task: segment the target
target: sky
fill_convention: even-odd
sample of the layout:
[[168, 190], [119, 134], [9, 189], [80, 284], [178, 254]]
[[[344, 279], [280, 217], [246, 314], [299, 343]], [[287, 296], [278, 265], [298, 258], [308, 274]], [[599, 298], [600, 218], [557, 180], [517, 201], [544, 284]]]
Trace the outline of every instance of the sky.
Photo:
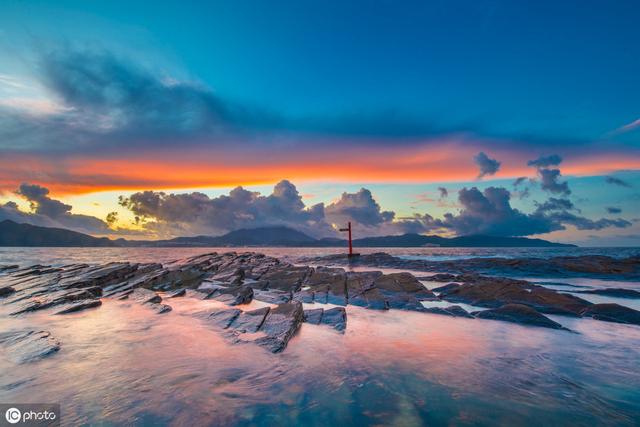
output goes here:
[[153, 2], [22, 1], [4, 0], [0, 6], [0, 219], [63, 227], [98, 235], [141, 239], [201, 234], [216, 235], [239, 228], [284, 224], [318, 237], [335, 236], [337, 228], [352, 220], [357, 235], [416, 233], [447, 235], [483, 234], [538, 237], [588, 246], [640, 246], [640, 26], [640, 4], [635, 1], [301, 1]]

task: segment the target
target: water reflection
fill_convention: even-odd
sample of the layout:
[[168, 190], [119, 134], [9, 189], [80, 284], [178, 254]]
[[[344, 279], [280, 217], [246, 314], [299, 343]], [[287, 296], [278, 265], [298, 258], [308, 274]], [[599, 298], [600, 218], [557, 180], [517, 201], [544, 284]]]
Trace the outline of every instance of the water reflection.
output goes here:
[[[61, 401], [66, 425], [109, 423], [133, 425], [306, 425], [349, 424], [424, 425], [443, 424], [467, 425], [616, 424], [631, 423], [640, 416], [640, 328], [588, 320], [562, 321], [580, 334], [477, 319], [460, 319], [428, 314], [396, 311], [381, 312], [348, 306], [348, 325], [344, 336], [325, 326], [304, 325], [284, 353], [274, 355], [252, 344], [232, 344], [194, 314], [221, 304], [217, 302], [183, 298], [170, 301], [175, 310], [165, 315], [157, 315], [145, 307], [124, 301], [106, 300], [101, 308], [65, 316], [48, 316], [42, 312], [20, 318], [20, 328], [46, 328], [63, 343], [60, 353], [30, 365], [16, 366], [0, 354], [0, 400], [26, 402]], [[4, 330], [17, 324], [0, 311], [0, 327]]]

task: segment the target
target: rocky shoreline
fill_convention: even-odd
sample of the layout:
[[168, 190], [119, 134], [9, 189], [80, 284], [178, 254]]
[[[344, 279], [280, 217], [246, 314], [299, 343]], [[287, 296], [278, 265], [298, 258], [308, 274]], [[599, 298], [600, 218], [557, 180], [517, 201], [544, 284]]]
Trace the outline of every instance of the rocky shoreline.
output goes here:
[[[276, 353], [284, 350], [303, 323], [328, 326], [343, 334], [347, 325], [347, 304], [374, 310], [407, 310], [473, 319], [489, 319], [555, 329], [567, 329], [546, 314], [591, 318], [603, 321], [640, 325], [640, 312], [617, 304], [594, 304], [581, 298], [525, 281], [466, 272], [469, 265], [485, 261], [469, 260], [456, 268], [464, 274], [441, 273], [419, 278], [407, 272], [385, 274], [379, 271], [353, 272], [337, 267], [295, 265], [263, 254], [230, 252], [205, 254], [163, 264], [117, 262], [100, 265], [74, 264], [57, 267], [37, 265], [22, 268], [16, 265], [0, 266], [0, 304], [8, 308], [9, 320], [16, 319], [38, 312], [59, 316], [99, 308], [104, 299], [127, 300], [143, 305], [158, 314], [170, 313], [173, 298], [192, 298], [217, 301], [225, 305], [194, 315], [235, 343], [251, 343]], [[18, 328], [0, 334], [0, 346], [18, 362], [23, 363], [53, 354], [65, 348], [49, 332], [40, 330], [22, 330]], [[405, 268], [416, 263], [385, 255], [362, 256], [356, 263], [360, 265], [373, 262], [378, 266]], [[628, 276], [636, 273], [637, 261], [621, 260], [606, 271], [623, 271]], [[248, 310], [242, 308], [254, 300], [266, 303], [264, 307]], [[470, 312], [457, 305], [461, 303], [488, 309]], [[420, 280], [445, 284], [429, 291]], [[445, 307], [424, 307], [424, 301], [452, 304]], [[635, 293], [610, 290], [610, 294], [636, 298]], [[345, 260], [337, 257], [324, 257], [325, 262], [336, 264]], [[305, 308], [304, 304], [332, 304], [319, 308]], [[605, 270], [600, 267], [592, 267], [598, 274]], [[573, 261], [572, 266], [585, 264]]]
[[626, 258], [616, 258], [605, 256], [591, 255], [568, 257], [534, 258], [475, 258], [441, 261], [419, 260], [401, 258], [382, 252], [378, 252], [349, 259], [341, 255], [335, 255], [301, 258], [299, 262], [312, 264], [364, 266], [369, 267], [402, 269], [429, 272], [443, 272], [455, 274], [471, 274], [502, 275], [526, 277], [582, 277], [636, 281], [640, 280], [640, 256], [634, 256]]

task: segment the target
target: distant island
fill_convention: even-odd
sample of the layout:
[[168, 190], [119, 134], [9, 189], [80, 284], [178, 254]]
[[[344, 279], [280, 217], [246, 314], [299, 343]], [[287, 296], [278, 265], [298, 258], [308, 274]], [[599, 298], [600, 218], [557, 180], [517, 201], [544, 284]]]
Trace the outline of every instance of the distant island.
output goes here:
[[[236, 230], [220, 236], [204, 236], [182, 237], [166, 240], [134, 240], [99, 238], [67, 229], [43, 227], [26, 224], [20, 224], [10, 220], [0, 221], [0, 246], [9, 247], [248, 247], [346, 247], [348, 241], [337, 238], [327, 238], [317, 239], [299, 231], [283, 226], [278, 226]], [[545, 240], [516, 237], [504, 237], [480, 235], [463, 236], [451, 238], [437, 236], [413, 234], [359, 238], [353, 241], [354, 246], [359, 247], [570, 247], [574, 245], [551, 242]]]

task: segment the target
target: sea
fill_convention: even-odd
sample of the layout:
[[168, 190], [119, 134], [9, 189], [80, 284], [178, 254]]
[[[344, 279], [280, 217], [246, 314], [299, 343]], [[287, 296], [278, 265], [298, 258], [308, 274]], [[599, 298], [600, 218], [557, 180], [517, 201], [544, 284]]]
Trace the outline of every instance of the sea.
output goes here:
[[[59, 317], [36, 312], [15, 319], [0, 299], [0, 333], [17, 328], [50, 331], [62, 344], [58, 353], [28, 364], [19, 364], [0, 354], [0, 403], [60, 403], [62, 425], [195, 426], [640, 426], [640, 326], [550, 315], [571, 331], [530, 327], [505, 322], [393, 310], [381, 312], [347, 305], [347, 328], [343, 335], [328, 327], [304, 324], [283, 353], [273, 354], [251, 344], [233, 344], [193, 314], [222, 304], [216, 301], [181, 298], [170, 300], [174, 311], [160, 316], [137, 303], [104, 299], [102, 307]], [[37, 264], [104, 263], [113, 261], [165, 262], [207, 252], [256, 251], [295, 262], [300, 258], [334, 254], [342, 249], [329, 248], [0, 248], [0, 264]], [[451, 260], [479, 257], [507, 257], [511, 258], [592, 255], [623, 257], [640, 255], [640, 248], [365, 248], [360, 253], [385, 252], [408, 259]], [[552, 287], [559, 282], [585, 288], [618, 287], [640, 290], [640, 283], [631, 281], [551, 277], [539, 282]], [[639, 300], [580, 295], [595, 302], [615, 302], [640, 310]], [[423, 282], [429, 289], [443, 283]], [[247, 309], [265, 305], [254, 300]]]

